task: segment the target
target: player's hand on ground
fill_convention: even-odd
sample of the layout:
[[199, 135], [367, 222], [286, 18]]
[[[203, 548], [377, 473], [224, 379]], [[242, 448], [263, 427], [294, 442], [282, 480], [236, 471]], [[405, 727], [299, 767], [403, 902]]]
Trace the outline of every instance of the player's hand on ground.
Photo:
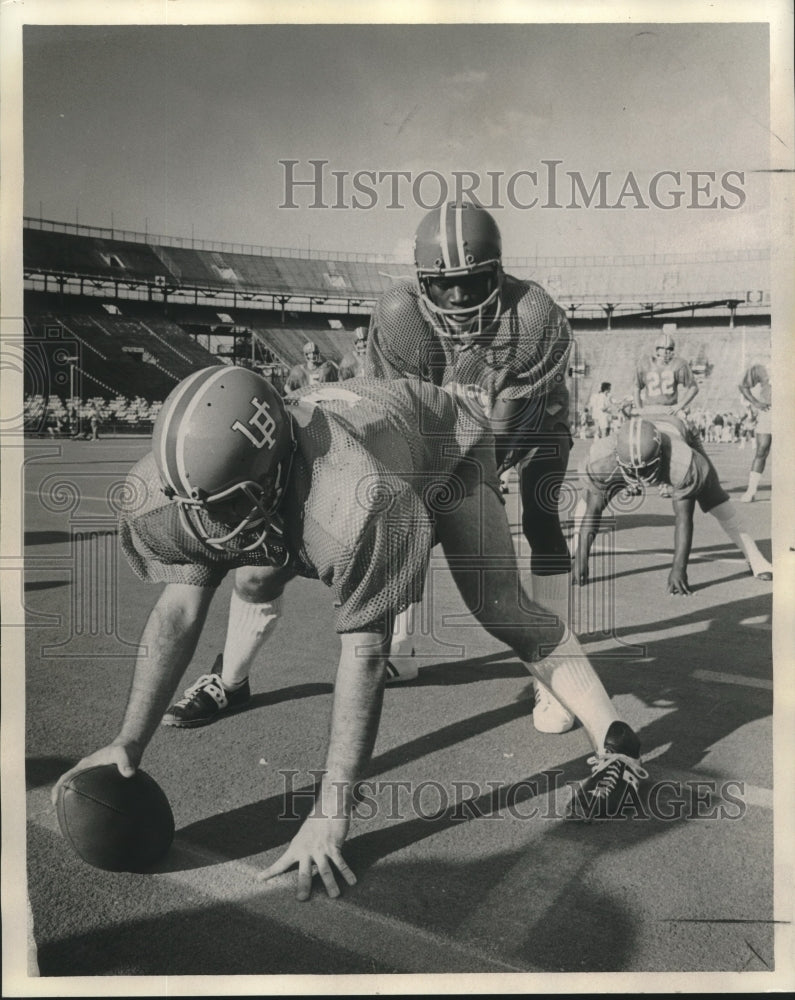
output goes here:
[[692, 593], [688, 583], [686, 572], [681, 570], [672, 569], [669, 574], [668, 579], [667, 592], [672, 595], [683, 595], [690, 596]]
[[139, 762], [136, 755], [126, 745], [112, 744], [100, 749], [79, 761], [76, 765], [61, 776], [51, 792], [51, 800], [54, 807], [57, 802], [59, 788], [75, 774], [88, 768], [110, 764], [115, 764], [123, 777], [130, 777], [134, 774]]
[[304, 901], [310, 898], [313, 874], [319, 874], [329, 897], [336, 898], [341, 894], [334, 872], [334, 867], [349, 886], [356, 883], [356, 877], [343, 858], [341, 848], [347, 836], [350, 820], [346, 817], [330, 817], [309, 815], [285, 852], [276, 862], [260, 874], [259, 879], [264, 881], [283, 873], [298, 864], [297, 900]]

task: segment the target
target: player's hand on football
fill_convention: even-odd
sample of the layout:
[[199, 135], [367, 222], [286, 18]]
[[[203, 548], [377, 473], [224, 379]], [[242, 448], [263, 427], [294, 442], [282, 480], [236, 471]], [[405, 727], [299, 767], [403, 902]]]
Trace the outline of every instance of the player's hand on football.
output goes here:
[[669, 572], [667, 590], [670, 595], [683, 595], [690, 596], [692, 593], [689, 586], [686, 572], [682, 570], [673, 569]]
[[57, 802], [59, 788], [77, 772], [93, 767], [110, 764], [115, 764], [123, 777], [130, 777], [134, 774], [139, 761], [130, 747], [118, 744], [112, 744], [100, 749], [79, 761], [76, 765], [61, 776], [51, 792], [51, 800], [54, 807]]
[[298, 864], [298, 876], [296, 898], [301, 901], [309, 900], [313, 874], [320, 875], [329, 898], [336, 898], [341, 894], [332, 866], [336, 869], [348, 885], [356, 884], [356, 877], [343, 858], [341, 848], [347, 836], [350, 821], [347, 817], [337, 816], [310, 815], [305, 821], [285, 852], [276, 862], [260, 874], [259, 878], [264, 881], [283, 873]]

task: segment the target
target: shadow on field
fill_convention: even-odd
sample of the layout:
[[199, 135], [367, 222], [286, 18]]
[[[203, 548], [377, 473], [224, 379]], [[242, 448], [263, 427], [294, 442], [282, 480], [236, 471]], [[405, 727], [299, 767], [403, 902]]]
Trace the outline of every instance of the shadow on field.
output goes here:
[[24, 592], [33, 592], [52, 589], [67, 586], [72, 582], [71, 580], [53, 581], [54, 580], [42, 581], [34, 581], [26, 580], [24, 583]]
[[52, 756], [54, 757], [28, 757], [25, 762], [25, 781], [27, 790], [44, 786], [51, 786], [55, 784], [59, 777], [74, 765], [75, 761], [64, 757]]

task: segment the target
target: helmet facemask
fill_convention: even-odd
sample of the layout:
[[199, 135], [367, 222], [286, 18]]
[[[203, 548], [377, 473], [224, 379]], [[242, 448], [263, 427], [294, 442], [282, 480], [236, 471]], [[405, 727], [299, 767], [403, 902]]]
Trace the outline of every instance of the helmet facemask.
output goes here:
[[[659, 430], [650, 422], [640, 419], [632, 419], [620, 432], [615, 451], [616, 460], [625, 482], [630, 485], [641, 484], [651, 486], [658, 484], [661, 478], [662, 440]], [[626, 452], [622, 458], [621, 451]]]
[[[499, 260], [492, 260], [453, 270], [434, 270], [416, 269], [422, 302], [437, 332], [442, 336], [465, 341], [474, 340], [490, 327], [500, 316], [502, 308], [501, 295], [503, 280], [503, 271]], [[434, 300], [433, 282], [441, 281], [466, 285], [481, 276], [487, 280], [483, 297], [473, 305], [463, 306], [443, 307]]]
[[[278, 511], [292, 462], [292, 450], [287, 460], [280, 462], [276, 470], [276, 481], [265, 486], [253, 481], [240, 482], [224, 490], [208, 496], [199, 489], [193, 490], [191, 496], [181, 496], [166, 488], [166, 495], [177, 502], [181, 521], [186, 530], [201, 543], [218, 551], [233, 553], [248, 552], [260, 549], [267, 551], [270, 545], [283, 545], [284, 527], [282, 518]], [[228, 531], [217, 533], [222, 527], [229, 527]]]
[[650, 461], [637, 465], [622, 462], [621, 458], [617, 458], [618, 464], [622, 475], [625, 481], [629, 485], [635, 485], [639, 483], [644, 485], [651, 486], [658, 484], [660, 475], [660, 466], [661, 456], [659, 455]]
[[[486, 331], [499, 317], [502, 311], [501, 296], [504, 276], [501, 263], [502, 247], [499, 228], [492, 216], [478, 204], [466, 202], [444, 204], [430, 211], [419, 224], [414, 238], [414, 261], [421, 303], [428, 319], [440, 336], [469, 343]], [[465, 290], [465, 303], [452, 302], [447, 292], [456, 285]]]
[[295, 446], [292, 424], [274, 387], [258, 373], [236, 366], [213, 366], [199, 370], [177, 385], [161, 408], [153, 432], [152, 452], [165, 495], [176, 504], [180, 521], [187, 534], [208, 548], [218, 552], [241, 553], [262, 550], [271, 561], [270, 545], [276, 550], [276, 559], [287, 559], [282, 520], [278, 510], [289, 478]]

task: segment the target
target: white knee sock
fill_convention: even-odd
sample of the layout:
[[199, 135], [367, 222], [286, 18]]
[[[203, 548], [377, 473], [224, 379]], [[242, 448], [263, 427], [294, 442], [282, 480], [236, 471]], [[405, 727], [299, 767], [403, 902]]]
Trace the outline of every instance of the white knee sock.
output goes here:
[[762, 475], [762, 473], [755, 471], [750, 471], [749, 478], [746, 494], [749, 496], [754, 496], [758, 488]]
[[728, 500], [709, 511], [718, 521], [726, 534], [735, 545], [742, 551], [750, 566], [752, 572], [755, 576], [763, 572], [772, 572], [772, 566], [764, 557], [753, 540], [741, 527], [736, 508], [731, 500]]
[[587, 732], [595, 749], [602, 750], [605, 735], [610, 725], [619, 718], [608, 695], [570, 626], [571, 576], [567, 573], [548, 576], [532, 575], [533, 599], [556, 614], [568, 628], [567, 635], [551, 657], [528, 665], [534, 674], [569, 711], [578, 718]]
[[596, 750], [601, 752], [608, 728], [619, 717], [605, 689], [575, 636], [570, 635], [553, 655], [537, 662], [525, 664], [533, 673], [572, 714], [580, 720]]
[[226, 641], [223, 654], [222, 682], [226, 688], [237, 688], [248, 676], [254, 659], [265, 640], [273, 633], [281, 614], [281, 596], [268, 603], [249, 603], [241, 599], [234, 590], [230, 602]]

